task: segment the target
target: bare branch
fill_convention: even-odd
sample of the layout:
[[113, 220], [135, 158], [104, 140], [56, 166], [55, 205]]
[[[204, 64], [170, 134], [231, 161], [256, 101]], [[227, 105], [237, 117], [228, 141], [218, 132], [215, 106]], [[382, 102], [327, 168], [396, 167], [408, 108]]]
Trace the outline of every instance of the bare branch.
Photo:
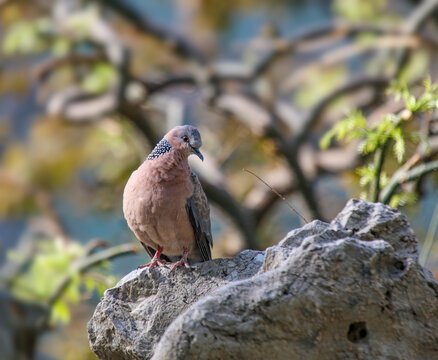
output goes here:
[[438, 160], [418, 165], [410, 170], [406, 171], [403, 167], [396, 171], [388, 183], [385, 187], [381, 192], [380, 198], [380, 202], [387, 204], [399, 186], [405, 183], [419, 179], [421, 177], [426, 175], [431, 172], [438, 170]]
[[[312, 40], [328, 34], [333, 33], [341, 37], [351, 36], [359, 33], [370, 32], [378, 34], [399, 35], [406, 35], [406, 31], [396, 27], [381, 26], [367, 23], [361, 24], [355, 24], [337, 21], [310, 28], [297, 33], [288, 40], [279, 43], [274, 51], [266, 56], [254, 69], [254, 77], [262, 76], [278, 59], [294, 51], [302, 42]], [[419, 35], [422, 41], [430, 44], [431, 39], [426, 36]], [[407, 33], [412, 35], [415, 31], [411, 31]], [[418, 20], [424, 21], [425, 18], [419, 18]], [[418, 30], [418, 27], [414, 27], [414, 30]], [[432, 40], [432, 44], [434, 44], [435, 40]]]
[[[427, 17], [435, 10], [438, 0], [424, 0], [403, 27], [377, 26], [373, 24], [352, 24], [336, 22], [304, 30], [288, 40], [279, 39], [274, 42], [274, 50], [261, 60], [254, 68], [242, 63], [225, 62], [221, 64], [207, 63], [205, 56], [198, 48], [184, 37], [167, 28], [155, 24], [127, 3], [120, 0], [100, 1], [103, 5], [110, 8], [125, 18], [143, 33], [154, 37], [169, 45], [175, 52], [197, 63], [192, 73], [185, 75], [173, 75], [161, 81], [147, 81], [131, 78], [126, 62], [117, 65], [120, 72], [120, 83], [103, 97], [88, 96], [82, 93], [70, 94], [58, 94], [58, 106], [63, 108], [62, 114], [84, 117], [91, 115], [96, 118], [111, 111], [117, 111], [131, 120], [140, 130], [151, 144], [158, 142], [161, 136], [138, 105], [152, 94], [161, 92], [170, 87], [182, 85], [195, 86], [200, 89], [214, 89], [211, 104], [217, 108], [237, 114], [247, 125], [251, 126], [252, 132], [275, 141], [278, 153], [284, 157], [295, 176], [294, 183], [284, 188], [291, 191], [297, 189], [301, 192], [314, 218], [321, 218], [317, 199], [315, 197], [312, 183], [317, 175], [326, 171], [336, 172], [343, 168], [325, 169], [320, 158], [314, 155], [315, 173], [310, 174], [304, 171], [301, 163], [302, 145], [309, 139], [311, 132], [319, 122], [325, 110], [339, 97], [369, 87], [376, 90], [376, 94], [387, 85], [393, 77], [364, 75], [352, 79], [336, 88], [307, 112], [300, 114], [279, 99], [275, 99], [269, 104], [251, 93], [223, 93], [223, 82], [230, 80], [240, 82], [244, 85], [256, 81], [268, 71], [277, 59], [300, 48], [304, 44], [320, 39], [329, 34], [340, 39], [363, 32], [371, 32], [387, 35], [386, 39], [380, 39], [377, 47], [382, 48], [393, 47], [395, 42], [388, 42], [388, 36], [404, 40], [400, 46], [404, 49], [424, 44], [437, 47], [436, 41], [424, 35], [416, 34]], [[250, 247], [256, 248], [257, 244], [254, 227], [277, 199], [269, 196], [266, 201], [252, 210], [240, 205], [225, 188], [203, 178], [201, 180], [210, 199], [232, 218], [243, 234]], [[127, 94], [133, 82], [143, 88], [133, 104]], [[365, 51], [361, 46], [353, 45], [349, 51], [338, 53], [338, 60], [350, 56], [354, 56], [360, 51]], [[42, 75], [50, 73], [51, 69], [64, 64], [68, 59], [59, 59], [42, 71]], [[356, 156], [343, 167], [348, 167], [356, 161]], [[107, 36], [103, 45], [108, 46]], [[253, 119], [259, 119], [255, 127]], [[404, 65], [400, 64], [398, 72]], [[293, 130], [293, 136], [288, 136]]]
[[76, 54], [70, 54], [65, 56], [54, 58], [49, 59], [45, 61], [34, 66], [32, 70], [32, 76], [36, 79], [41, 81], [45, 81], [49, 75], [53, 72], [57, 70], [61, 67], [67, 65], [90, 65], [100, 61], [107, 60], [106, 56], [102, 53], [97, 53], [92, 55]]
[[266, 182], [261, 178], [253, 172], [247, 169], [242, 169], [242, 170], [251, 174], [261, 181], [264, 184], [280, 199], [286, 203], [288, 207], [300, 217], [304, 222], [304, 223], [308, 223], [308, 222], [305, 217], [300, 214], [287, 200], [284, 195], [281, 194]]
[[228, 215], [243, 235], [247, 247], [253, 249], [258, 249], [259, 245], [258, 239], [256, 233], [256, 229], [254, 220], [250, 211], [237, 202], [230, 193], [223, 188], [214, 185], [204, 179], [205, 178], [200, 177], [200, 181], [205, 192], [206, 192], [208, 199], [214, 203]]
[[378, 89], [384, 89], [392, 79], [384, 76], [369, 76], [365, 75], [353, 78], [335, 89], [329, 94], [320, 100], [308, 112], [302, 121], [303, 126], [293, 138], [288, 141], [288, 152], [296, 152], [299, 146], [301, 146], [308, 138], [310, 132], [320, 119], [320, 117], [326, 108], [341, 96], [366, 87], [374, 87]]
[[124, 116], [134, 124], [141, 132], [146, 138], [151, 146], [153, 146], [160, 141], [162, 137], [151, 124], [144, 111], [138, 106], [128, 104], [124, 102], [120, 105], [119, 109], [119, 113]]
[[56, 115], [60, 115], [73, 122], [86, 122], [96, 120], [107, 114], [116, 110], [118, 103], [118, 94], [116, 88], [110, 89], [109, 91], [102, 94], [90, 94], [81, 89], [79, 86], [73, 85], [53, 95], [47, 102], [47, 110], [49, 114]]
[[165, 79], [161, 81], [151, 81], [136, 79], [138, 81], [144, 86], [148, 96], [154, 93], [162, 91], [170, 87], [182, 85], [187, 85], [196, 86], [196, 78], [192, 75], [183, 75], [181, 76], [170, 76]]
[[370, 190], [369, 197], [372, 202], [377, 202], [379, 198], [380, 190], [380, 184], [381, 176], [384, 160], [387, 144], [383, 144], [376, 150], [374, 160], [374, 166], [375, 176], [373, 180], [370, 185]]
[[87, 256], [90, 255], [96, 250], [101, 247], [103, 248], [107, 248], [109, 246], [108, 242], [103, 239], [99, 238], [93, 238], [95, 239], [91, 239], [85, 246], [85, 253]]
[[[423, 0], [414, 10], [411, 15], [408, 19], [401, 27], [401, 31], [406, 34], [413, 34], [417, 32], [424, 24], [431, 14], [435, 11], [438, 6], [438, 0]], [[394, 74], [394, 78], [398, 77], [408, 60], [409, 56], [409, 49], [406, 48], [401, 50], [398, 55], [396, 70]]]
[[429, 38], [424, 35], [420, 36], [421, 35], [387, 35], [372, 42], [364, 44], [355, 42], [339, 48], [337, 47], [323, 54], [315, 60], [307, 63], [293, 72], [292, 75], [287, 77], [279, 87], [282, 92], [287, 92], [296, 88], [302, 81], [308, 77], [310, 72], [317, 68], [328, 68], [353, 57], [362, 56], [372, 51], [380, 50], [405, 48], [408, 49], [416, 49], [422, 46], [427, 46], [434, 50], [438, 50], [438, 43], [435, 39]]
[[112, 9], [123, 17], [125, 18], [139, 30], [162, 41], [176, 52], [184, 57], [194, 60], [200, 64], [206, 64], [206, 58], [198, 48], [186, 38], [175, 32], [165, 27], [152, 22], [149, 18], [145, 17], [140, 11], [136, 11], [133, 7], [131, 7], [127, 1], [119, 0], [105, 0], [107, 1], [98, 0], [105, 6]]
[[292, 183], [283, 188], [279, 188], [275, 189], [274, 188], [275, 192], [270, 191], [266, 191], [265, 194], [259, 203], [251, 209], [254, 214], [254, 218], [257, 225], [261, 223], [261, 222], [267, 214], [277, 202], [279, 200], [276, 192], [283, 194], [283, 196], [287, 196], [297, 190], [296, 184]]

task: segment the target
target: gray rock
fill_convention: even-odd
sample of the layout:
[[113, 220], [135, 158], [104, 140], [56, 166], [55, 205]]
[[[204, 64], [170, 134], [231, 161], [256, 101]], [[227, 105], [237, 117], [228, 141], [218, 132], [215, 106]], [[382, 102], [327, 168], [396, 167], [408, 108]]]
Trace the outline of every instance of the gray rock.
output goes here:
[[263, 252], [246, 250], [242, 252], [233, 259], [219, 259], [194, 265], [192, 269], [188, 271], [183, 268], [178, 269], [172, 273], [166, 268], [160, 268], [135, 270], [126, 276], [113, 288], [106, 290], [103, 298], [97, 307], [93, 316], [88, 325], [88, 331], [91, 348], [100, 359], [146, 359], [151, 357], [155, 347], [166, 329], [173, 320], [198, 300], [205, 297], [214, 290], [231, 282], [235, 282], [255, 275], [263, 263]]
[[416, 239], [405, 217], [396, 210], [383, 205], [352, 200], [330, 224], [316, 221], [289, 233], [278, 245], [267, 249], [265, 253], [246, 251], [231, 259], [219, 259], [199, 265], [191, 271], [177, 271], [170, 275], [166, 269], [143, 270], [131, 273], [114, 288], [107, 291], [89, 324], [90, 345], [100, 359], [249, 359], [438, 359], [438, 284], [429, 272], [417, 263], [418, 252]]

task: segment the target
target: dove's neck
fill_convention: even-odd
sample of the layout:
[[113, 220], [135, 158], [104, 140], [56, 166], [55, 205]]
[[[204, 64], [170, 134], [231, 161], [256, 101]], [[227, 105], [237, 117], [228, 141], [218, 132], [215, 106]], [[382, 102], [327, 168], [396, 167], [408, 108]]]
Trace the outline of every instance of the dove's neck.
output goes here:
[[155, 178], [160, 182], [179, 182], [186, 181], [190, 177], [191, 171], [188, 162], [187, 154], [182, 151], [174, 150], [162, 156], [162, 161], [158, 163], [154, 170]]

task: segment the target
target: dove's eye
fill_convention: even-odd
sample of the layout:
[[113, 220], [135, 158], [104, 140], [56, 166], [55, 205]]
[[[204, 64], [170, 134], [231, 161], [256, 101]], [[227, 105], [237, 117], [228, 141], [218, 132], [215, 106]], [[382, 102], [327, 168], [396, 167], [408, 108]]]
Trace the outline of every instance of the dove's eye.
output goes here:
[[189, 140], [188, 136], [184, 136], [183, 139], [185, 142], [188, 142]]

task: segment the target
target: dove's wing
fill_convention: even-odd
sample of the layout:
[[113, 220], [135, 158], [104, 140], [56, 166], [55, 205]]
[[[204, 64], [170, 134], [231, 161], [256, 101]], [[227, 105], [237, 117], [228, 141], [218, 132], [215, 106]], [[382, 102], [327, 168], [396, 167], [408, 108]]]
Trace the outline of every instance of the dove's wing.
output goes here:
[[190, 177], [194, 187], [193, 195], [187, 199], [186, 208], [192, 226], [194, 230], [195, 238], [202, 260], [205, 261], [211, 260], [211, 248], [213, 244], [211, 231], [210, 214], [207, 198], [196, 174], [192, 172]]

